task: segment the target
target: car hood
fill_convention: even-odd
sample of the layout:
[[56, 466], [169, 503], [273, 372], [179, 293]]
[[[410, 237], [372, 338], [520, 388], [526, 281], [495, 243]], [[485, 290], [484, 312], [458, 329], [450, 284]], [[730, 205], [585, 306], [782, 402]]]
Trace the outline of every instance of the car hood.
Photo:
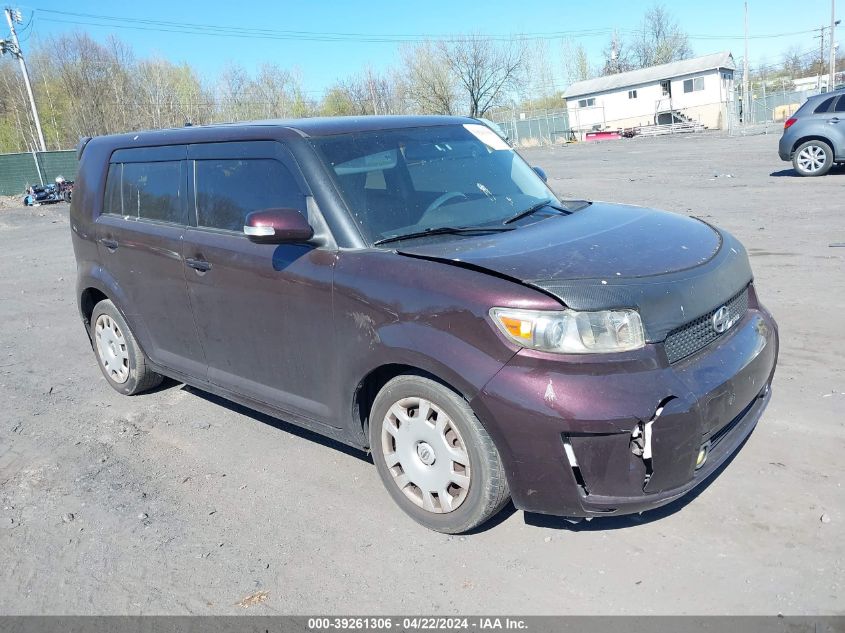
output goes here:
[[695, 218], [639, 207], [595, 203], [570, 215], [552, 217], [512, 231], [476, 237], [419, 242], [401, 246], [399, 254], [451, 263], [507, 277], [538, 288], [554, 296], [573, 309], [584, 310], [624, 307], [639, 309], [643, 319], [648, 341], [662, 340], [669, 331], [714, 309], [748, 285], [752, 276], [745, 249], [733, 237]]

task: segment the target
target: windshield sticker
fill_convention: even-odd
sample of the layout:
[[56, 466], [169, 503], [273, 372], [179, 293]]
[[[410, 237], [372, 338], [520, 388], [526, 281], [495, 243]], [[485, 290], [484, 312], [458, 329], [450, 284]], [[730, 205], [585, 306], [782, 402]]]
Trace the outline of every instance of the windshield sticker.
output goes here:
[[489, 147], [494, 150], [510, 150], [511, 148], [505, 141], [489, 128], [481, 124], [464, 124], [463, 127], [479, 140]]

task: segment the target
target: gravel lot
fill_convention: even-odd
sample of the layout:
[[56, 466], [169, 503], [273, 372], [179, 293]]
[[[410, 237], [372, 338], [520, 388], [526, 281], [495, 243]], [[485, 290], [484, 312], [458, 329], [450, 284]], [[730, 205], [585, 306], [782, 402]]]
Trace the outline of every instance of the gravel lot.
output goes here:
[[421, 529], [393, 506], [367, 456], [174, 382], [148, 395], [126, 398], [112, 391], [101, 376], [75, 310], [75, 270], [65, 205], [0, 210], [0, 614], [442, 613], [591, 614], [844, 614], [845, 494], [845, 335], [845, 248], [829, 248], [830, 242], [845, 242], [844, 168], [820, 179], [799, 179], [776, 157], [776, 136], [732, 138], [712, 134], [675, 138], [638, 139], [525, 151], [530, 161], [545, 168], [560, 194], [660, 207], [703, 217], [735, 233], [750, 250], [759, 294], [781, 324], [782, 348], [772, 403], [754, 434], [730, 465], [704, 489], [664, 509], [640, 516], [604, 519], [572, 526], [561, 520], [507, 510], [499, 521], [468, 537], [449, 537]]

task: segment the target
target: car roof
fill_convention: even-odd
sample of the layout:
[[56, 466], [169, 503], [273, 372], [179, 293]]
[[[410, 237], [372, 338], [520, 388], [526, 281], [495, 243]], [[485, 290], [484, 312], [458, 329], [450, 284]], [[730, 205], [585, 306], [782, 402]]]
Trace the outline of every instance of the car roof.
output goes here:
[[444, 125], [458, 125], [470, 123], [477, 123], [477, 120], [466, 117], [437, 115], [368, 115], [366, 116], [324, 117], [307, 118], [291, 120], [268, 120], [249, 123], [251, 125], [282, 125], [298, 131], [305, 136], [321, 136], [368, 131]]
[[825, 99], [831, 97], [839, 96], [845, 94], [845, 88], [840, 88], [838, 89], [823, 93], [820, 93], [816, 95], [813, 95], [807, 98], [808, 101], [816, 101]]
[[[273, 136], [273, 131], [278, 131], [281, 136], [316, 137], [360, 132], [421, 127], [478, 123], [477, 119], [457, 116], [425, 115], [393, 115], [369, 116], [323, 117], [292, 119], [274, 119], [205, 125], [131, 132], [95, 137], [96, 145], [109, 145], [115, 148], [139, 146], [185, 144], [214, 141], [246, 140], [256, 138], [267, 138]], [[83, 149], [88, 140], [84, 138], [79, 149]]]

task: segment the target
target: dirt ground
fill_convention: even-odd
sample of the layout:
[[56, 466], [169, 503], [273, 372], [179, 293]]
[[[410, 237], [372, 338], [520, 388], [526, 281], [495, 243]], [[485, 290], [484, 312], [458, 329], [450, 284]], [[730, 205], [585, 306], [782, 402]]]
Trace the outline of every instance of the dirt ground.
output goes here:
[[114, 393], [101, 376], [76, 313], [74, 293], [75, 268], [65, 205], [0, 211], [0, 614], [51, 614], [376, 614], [804, 614], [845, 613], [845, 488], [845, 334], [845, 249], [827, 246], [845, 240], [844, 168], [824, 178], [800, 179], [776, 157], [776, 136], [729, 138], [711, 134], [675, 138], [637, 139], [524, 151], [529, 160], [547, 169], [552, 186], [563, 195], [661, 207], [702, 217], [735, 233], [750, 250], [759, 294], [781, 324], [782, 348], [771, 404], [751, 438], [729, 466], [706, 487], [666, 508], [640, 516], [596, 520], [578, 525], [510, 510], [478, 533], [461, 537], [442, 536], [417, 526], [393, 506], [367, 456], [174, 382], [150, 394], [129, 398]]

